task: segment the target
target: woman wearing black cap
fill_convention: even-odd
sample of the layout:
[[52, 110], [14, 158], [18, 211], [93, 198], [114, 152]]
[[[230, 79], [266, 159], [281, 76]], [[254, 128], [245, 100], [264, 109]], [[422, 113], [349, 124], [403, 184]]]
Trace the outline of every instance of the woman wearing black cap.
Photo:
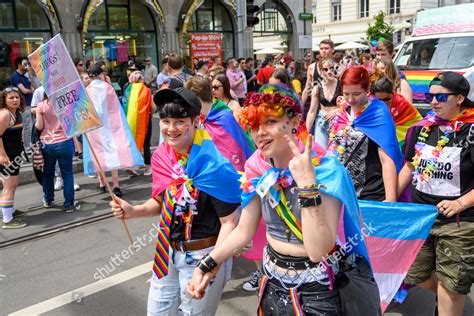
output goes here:
[[224, 262], [203, 300], [193, 300], [186, 294], [185, 285], [190, 282], [196, 263], [227, 235], [232, 231], [236, 224], [237, 219], [235, 211], [240, 204], [240, 176], [228, 160], [220, 154], [207, 132], [199, 128], [201, 103], [194, 93], [184, 88], [160, 90], [154, 97], [160, 117], [160, 130], [164, 137], [164, 141], [152, 156], [153, 189], [151, 198], [143, 204], [134, 206], [118, 198], [110, 204], [115, 217], [123, 219], [152, 216], [160, 216], [153, 271], [148, 300], [148, 315], [174, 315], [177, 311], [174, 303], [180, 300], [180, 310], [187, 315], [214, 315], [231, 268], [231, 260]]
[[411, 182], [412, 190], [412, 199], [414, 203], [432, 204], [437, 206], [439, 215], [404, 282], [432, 290], [437, 294], [438, 311], [440, 315], [462, 315], [465, 297], [469, 292], [474, 280], [473, 270], [474, 266], [474, 144], [474, 103], [466, 97], [469, 91], [469, 84], [462, 75], [452, 72], [445, 72], [437, 75], [430, 83], [430, 92], [425, 95], [434, 110], [407, 132], [405, 158], [407, 162], [399, 175], [399, 195]]

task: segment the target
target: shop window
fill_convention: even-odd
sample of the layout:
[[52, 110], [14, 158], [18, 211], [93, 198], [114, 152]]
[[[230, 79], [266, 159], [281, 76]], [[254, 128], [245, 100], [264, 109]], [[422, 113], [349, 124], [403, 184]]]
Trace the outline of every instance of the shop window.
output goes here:
[[[254, 26], [254, 34], [256, 33], [285, 33], [289, 32], [288, 25], [286, 20], [282, 13], [277, 9], [272, 8], [266, 9], [265, 8], [256, 16], [260, 19], [260, 23]], [[259, 36], [263, 36], [262, 34]]]
[[97, 8], [90, 20], [88, 33], [86, 34], [85, 51], [85, 60], [100, 61], [104, 62], [112, 81], [117, 82], [122, 86], [127, 80], [127, 69], [131, 60], [139, 70], [144, 69], [145, 65], [144, 59], [149, 56], [152, 58], [153, 64], [159, 65], [157, 52], [156, 33], [155, 25], [150, 11], [140, 1], [130, 0], [105, 0], [103, 5]]
[[14, 24], [13, 7], [13, 3], [9, 2], [1, 2], [0, 7], [1, 7], [0, 12], [0, 28], [3, 29], [12, 29], [16, 26]]
[[[234, 49], [234, 38], [232, 20], [233, 20], [228, 12], [222, 4], [217, 0], [205, 0], [201, 6], [197, 9], [192, 18], [192, 24], [188, 29], [188, 33], [210, 33], [217, 32], [223, 35], [222, 49], [223, 55], [223, 60], [235, 54]], [[186, 41], [186, 46], [188, 54], [185, 54], [185, 57], [191, 55], [190, 46], [190, 42]]]

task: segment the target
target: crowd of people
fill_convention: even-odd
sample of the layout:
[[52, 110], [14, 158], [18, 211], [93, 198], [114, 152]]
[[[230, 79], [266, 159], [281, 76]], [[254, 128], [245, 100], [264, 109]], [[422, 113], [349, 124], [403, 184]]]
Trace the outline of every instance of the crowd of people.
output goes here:
[[[333, 315], [350, 314], [350, 306], [356, 304], [361, 315], [380, 315], [379, 294], [370, 269], [370, 260], [364, 247], [357, 246], [339, 261], [331, 262], [324, 259], [340, 249], [337, 234], [340, 219], [348, 227], [359, 229], [357, 200], [388, 202], [404, 201], [436, 206], [439, 215], [405, 280], [407, 285], [424, 287], [435, 292], [439, 315], [462, 315], [465, 298], [474, 282], [472, 255], [474, 248], [474, 102], [468, 98], [471, 84], [461, 75], [451, 71], [440, 73], [431, 81], [426, 97], [433, 110], [423, 118], [412, 104], [412, 92], [404, 74], [393, 64], [394, 47], [389, 40], [378, 41], [375, 55], [336, 52], [330, 39], [321, 41], [318, 55], [308, 54], [301, 60], [295, 60], [291, 52], [285, 55], [268, 55], [262, 62], [251, 58], [229, 58], [223, 62], [218, 58], [208, 61], [194, 59], [192, 67], [185, 67], [182, 56], [173, 52], [163, 57], [160, 72], [148, 56], [144, 70], [129, 69], [128, 82], [123, 85], [123, 98], [119, 100], [101, 62], [85, 68], [82, 60], [75, 60], [75, 64], [104, 126], [90, 134], [91, 143], [66, 137], [48, 99], [31, 74], [28, 78], [28, 60], [20, 57], [10, 85], [0, 93], [0, 169], [4, 176], [2, 198], [3, 228], [20, 228], [27, 224], [17, 218], [26, 214], [13, 208], [21, 157], [31, 146], [31, 127], [39, 130], [43, 161], [43, 204], [50, 208], [54, 200], [54, 178], [61, 177], [64, 188], [64, 212], [77, 210], [72, 163], [75, 154], [83, 160], [85, 173], [93, 177], [99, 172], [88, 147], [93, 147], [112, 173], [114, 199], [110, 204], [114, 214], [119, 220], [155, 216], [161, 228], [158, 234], [148, 301], [148, 314], [163, 315], [180, 311], [194, 315], [212, 315], [216, 312], [223, 289], [230, 276], [232, 257], [239, 255], [254, 261], [258, 269], [244, 285], [245, 290], [258, 291], [260, 314]], [[152, 176], [153, 187], [150, 200], [133, 206], [122, 198], [118, 177], [119, 169]], [[365, 294], [348, 303], [344, 296], [344, 278], [351, 283], [355, 270]], [[152, 116], [157, 112], [163, 143], [151, 154]], [[105, 179], [99, 176], [98, 191], [106, 192]]]

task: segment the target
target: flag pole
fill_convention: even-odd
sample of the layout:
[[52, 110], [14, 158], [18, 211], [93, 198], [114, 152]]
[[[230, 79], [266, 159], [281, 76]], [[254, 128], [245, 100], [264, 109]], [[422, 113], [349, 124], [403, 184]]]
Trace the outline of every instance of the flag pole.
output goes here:
[[[115, 201], [115, 195], [114, 195], [111, 187], [106, 177], [101, 165], [91, 144], [87, 135], [87, 133], [83, 133], [84, 136], [92, 153], [94, 159], [99, 169], [99, 175], [105, 183], [109, 193], [112, 199]], [[133, 240], [130, 233], [127, 225], [124, 219], [121, 219], [121, 221], [128, 237], [130, 243], [133, 247]]]

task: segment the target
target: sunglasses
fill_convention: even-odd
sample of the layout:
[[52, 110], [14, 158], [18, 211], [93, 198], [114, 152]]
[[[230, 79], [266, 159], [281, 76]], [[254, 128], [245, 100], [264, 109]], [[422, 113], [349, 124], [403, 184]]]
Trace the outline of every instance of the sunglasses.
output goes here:
[[325, 72], [328, 72], [329, 70], [333, 71], [334, 69], [334, 67], [330, 67], [328, 68], [323, 68], [321, 69]]
[[76, 66], [83, 66], [83, 64], [81, 63]]
[[216, 85], [214, 86], [212, 86], [213, 91], [214, 90], [217, 90], [221, 87], [223, 86]]
[[20, 90], [16, 87], [8, 87], [3, 90], [3, 91], [7, 93], [14, 91], [15, 92], [19, 92]]
[[452, 95], [456, 95], [456, 93], [436, 93], [438, 94], [425, 93], [425, 100], [429, 102], [432, 102], [433, 98], [435, 97], [438, 102], [446, 102], [448, 98], [448, 96]]

